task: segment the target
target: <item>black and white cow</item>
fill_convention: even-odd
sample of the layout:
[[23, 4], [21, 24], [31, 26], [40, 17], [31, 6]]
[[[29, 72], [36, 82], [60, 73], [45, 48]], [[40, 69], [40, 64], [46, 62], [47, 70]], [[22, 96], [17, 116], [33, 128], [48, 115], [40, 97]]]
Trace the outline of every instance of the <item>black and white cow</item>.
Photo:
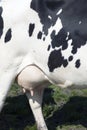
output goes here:
[[38, 130], [47, 130], [47, 128], [43, 117], [41, 108], [42, 98], [44, 87], [48, 86], [50, 83], [54, 84], [63, 88], [74, 85], [78, 86], [82, 86], [82, 87], [87, 85], [87, 27], [87, 0], [0, 0], [0, 110], [1, 110], [8, 91], [13, 81], [16, 79], [19, 85], [22, 86], [25, 91], [37, 123]]

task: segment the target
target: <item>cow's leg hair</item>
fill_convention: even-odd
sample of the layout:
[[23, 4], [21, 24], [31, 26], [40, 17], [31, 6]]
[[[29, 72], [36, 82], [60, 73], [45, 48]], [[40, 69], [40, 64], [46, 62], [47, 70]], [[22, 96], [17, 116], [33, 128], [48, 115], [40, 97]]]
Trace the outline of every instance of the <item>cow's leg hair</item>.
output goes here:
[[33, 113], [36, 121], [38, 130], [48, 130], [46, 125], [44, 119], [42, 112], [42, 106], [41, 108], [42, 105], [43, 91], [45, 89], [40, 86], [40, 88], [35, 88], [37, 89], [31, 90], [33, 91], [33, 95], [32, 96], [30, 92], [27, 92], [26, 94], [28, 98], [29, 102], [29, 103], [31, 107]]
[[5, 99], [9, 90], [12, 83], [15, 77], [15, 72], [13, 70], [9, 70], [11, 71], [4, 72], [2, 76], [0, 78], [0, 111], [1, 111], [4, 104]]

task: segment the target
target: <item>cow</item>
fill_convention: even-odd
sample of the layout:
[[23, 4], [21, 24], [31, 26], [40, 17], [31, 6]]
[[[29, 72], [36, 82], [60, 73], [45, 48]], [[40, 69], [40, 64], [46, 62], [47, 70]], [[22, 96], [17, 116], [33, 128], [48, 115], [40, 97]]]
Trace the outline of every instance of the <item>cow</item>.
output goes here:
[[87, 0], [0, 0], [0, 111], [1, 111], [7, 95], [12, 83], [16, 80], [16, 81], [23, 89], [27, 96], [36, 121], [38, 130], [48, 130], [43, 116], [41, 107], [44, 89], [46, 87], [50, 85], [48, 84], [53, 84], [59, 87], [64, 88], [71, 86], [82, 87], [87, 86], [87, 31], [86, 26], [87, 28]]

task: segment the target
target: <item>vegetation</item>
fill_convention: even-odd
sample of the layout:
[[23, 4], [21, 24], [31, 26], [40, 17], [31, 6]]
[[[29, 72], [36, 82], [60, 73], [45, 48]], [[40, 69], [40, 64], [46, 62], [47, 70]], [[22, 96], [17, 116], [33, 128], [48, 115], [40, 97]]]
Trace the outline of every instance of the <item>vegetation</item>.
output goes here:
[[[73, 90], [65, 89], [61, 89], [57, 87], [51, 86], [45, 90], [43, 105], [43, 113], [49, 130], [87, 130], [87, 89], [79, 90], [75, 89]], [[28, 101], [26, 97], [22, 92], [21, 88], [14, 84], [11, 89], [6, 100], [4, 107], [0, 115], [0, 130], [37, 130], [36, 127], [35, 121], [28, 103]]]

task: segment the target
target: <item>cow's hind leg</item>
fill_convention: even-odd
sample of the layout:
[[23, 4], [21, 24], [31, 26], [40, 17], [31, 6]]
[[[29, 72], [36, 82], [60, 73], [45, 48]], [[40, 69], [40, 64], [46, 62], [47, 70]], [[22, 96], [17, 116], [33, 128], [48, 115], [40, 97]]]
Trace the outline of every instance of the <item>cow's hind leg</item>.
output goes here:
[[34, 66], [28, 66], [18, 75], [17, 80], [19, 85], [23, 87], [26, 91], [26, 94], [28, 98], [29, 102], [30, 105], [35, 118], [37, 124], [38, 130], [47, 130], [47, 128], [43, 117], [42, 110], [42, 106], [41, 108], [42, 102], [44, 87], [48, 86], [49, 82], [47, 80], [46, 76], [44, 74], [38, 67]]
[[16, 75], [14, 70], [9, 70], [7, 71], [2, 73], [4, 74], [0, 75], [0, 111], [1, 111], [4, 104], [5, 99], [9, 90], [12, 83], [15, 77], [15, 75]]
[[37, 88], [33, 90], [33, 95], [32, 95], [28, 92], [26, 93], [28, 98], [29, 102], [30, 105], [35, 118], [37, 125], [38, 130], [48, 130], [46, 125], [44, 119], [42, 112], [42, 106], [41, 108], [42, 104], [43, 92], [43, 88]]

